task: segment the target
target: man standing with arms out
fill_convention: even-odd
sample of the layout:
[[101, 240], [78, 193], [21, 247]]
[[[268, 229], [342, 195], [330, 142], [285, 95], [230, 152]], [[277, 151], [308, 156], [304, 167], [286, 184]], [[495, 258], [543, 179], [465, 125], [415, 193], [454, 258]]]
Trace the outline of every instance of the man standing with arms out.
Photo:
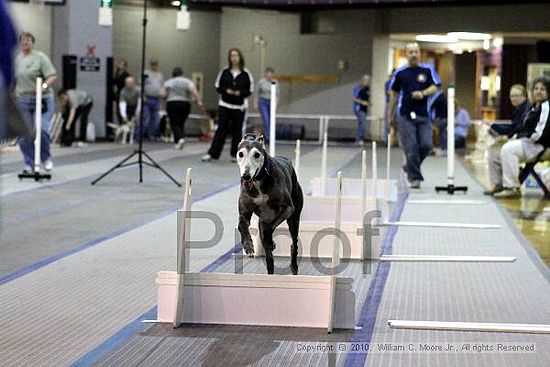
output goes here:
[[[397, 120], [398, 129], [401, 141], [406, 157], [406, 164], [404, 168], [411, 188], [419, 188], [423, 178], [420, 168], [422, 162], [429, 154], [432, 148], [432, 130], [430, 120], [428, 116], [427, 97], [435, 93], [440, 82], [438, 76], [433, 73], [430, 67], [420, 64], [420, 46], [416, 43], [408, 43], [405, 49], [408, 64], [396, 70], [391, 85], [392, 93], [388, 107], [388, 116], [390, 121]], [[397, 115], [395, 109], [398, 99], [399, 103]]]
[[158, 135], [158, 128], [160, 104], [160, 91], [164, 84], [164, 79], [163, 74], [159, 72], [159, 65], [157, 60], [150, 60], [150, 69], [145, 71], [145, 77], [144, 84], [146, 100], [144, 104], [144, 125], [147, 127], [146, 134], [149, 140], [154, 140]]

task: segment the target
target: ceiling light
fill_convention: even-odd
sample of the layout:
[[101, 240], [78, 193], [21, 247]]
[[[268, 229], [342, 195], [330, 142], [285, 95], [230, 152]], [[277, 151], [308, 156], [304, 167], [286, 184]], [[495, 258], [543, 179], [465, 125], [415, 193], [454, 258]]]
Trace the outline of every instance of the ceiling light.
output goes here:
[[181, 6], [181, 1], [177, 0], [173, 0], [175, 1], [171, 1], [171, 5], [175, 7], [177, 7]]
[[502, 46], [504, 41], [502, 37], [495, 37], [493, 40], [493, 46], [497, 48]]
[[418, 41], [423, 42], [444, 43], [452, 43], [457, 42], [457, 38], [452, 36], [444, 35], [429, 34], [426, 34], [422, 35], [418, 35], [414, 38]]
[[449, 32], [446, 36], [453, 37], [454, 37], [461, 40], [484, 40], [491, 39], [491, 35], [486, 33], [461, 32]]

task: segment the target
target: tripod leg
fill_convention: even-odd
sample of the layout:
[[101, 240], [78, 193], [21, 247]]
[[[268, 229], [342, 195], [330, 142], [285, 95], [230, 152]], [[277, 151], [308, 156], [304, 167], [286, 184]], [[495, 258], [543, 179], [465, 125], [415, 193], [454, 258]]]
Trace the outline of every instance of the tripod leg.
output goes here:
[[144, 151], [142, 153], [153, 165], [155, 167], [162, 171], [167, 177], [179, 187], [181, 187], [181, 184], [177, 181], [166, 171], [155, 161]]
[[95, 180], [90, 183], [93, 185], [94, 185], [106, 176], [115, 170], [120, 167], [126, 162], [130, 159], [136, 154], [137, 154], [137, 151], [135, 151], [132, 153], [110, 169]]

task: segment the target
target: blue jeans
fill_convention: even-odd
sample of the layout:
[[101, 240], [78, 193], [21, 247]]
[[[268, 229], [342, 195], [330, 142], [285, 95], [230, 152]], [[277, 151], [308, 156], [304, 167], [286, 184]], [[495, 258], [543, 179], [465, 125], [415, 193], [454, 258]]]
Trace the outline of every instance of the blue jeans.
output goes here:
[[149, 139], [151, 139], [158, 136], [158, 126], [159, 120], [158, 116], [160, 108], [160, 99], [157, 97], [150, 97], [148, 96], [145, 103], [144, 116], [144, 128]]
[[400, 140], [405, 152], [406, 160], [406, 170], [409, 181], [417, 180], [424, 181], [420, 167], [424, 159], [428, 156], [432, 149], [432, 127], [431, 123], [427, 117], [418, 117], [414, 120], [398, 115], [397, 118]]
[[364, 138], [365, 132], [367, 128], [367, 125], [366, 112], [361, 110], [354, 110], [355, 114], [357, 118], [358, 124], [358, 125], [355, 138], [356, 142], [362, 142]]
[[270, 99], [260, 98], [259, 97], [258, 105], [259, 111], [262, 119], [264, 134], [265, 141], [268, 142], [270, 137], [270, 109], [271, 103]]
[[[47, 111], [42, 114], [41, 133], [41, 145], [40, 150], [41, 161], [43, 162], [51, 158], [50, 147], [51, 139], [49, 129], [50, 131], [50, 121], [53, 114], [54, 107], [54, 99], [51, 95], [50, 97], [45, 97], [47, 106]], [[35, 133], [33, 133], [33, 138], [27, 137], [19, 139], [19, 146], [24, 158], [24, 163], [30, 167], [34, 167], [34, 137]], [[17, 102], [21, 108], [23, 114], [32, 121], [34, 127], [34, 119], [36, 103], [36, 98], [26, 97], [17, 97]]]

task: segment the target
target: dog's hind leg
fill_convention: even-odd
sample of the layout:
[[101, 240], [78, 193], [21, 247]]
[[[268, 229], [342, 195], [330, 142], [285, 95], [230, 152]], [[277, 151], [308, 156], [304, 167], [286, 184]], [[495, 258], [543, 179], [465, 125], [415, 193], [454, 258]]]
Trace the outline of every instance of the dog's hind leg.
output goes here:
[[274, 231], [270, 224], [260, 221], [259, 226], [259, 230], [260, 236], [265, 253], [266, 260], [267, 274], [274, 274], [274, 264], [273, 251], [275, 247], [273, 240], [273, 233]]

